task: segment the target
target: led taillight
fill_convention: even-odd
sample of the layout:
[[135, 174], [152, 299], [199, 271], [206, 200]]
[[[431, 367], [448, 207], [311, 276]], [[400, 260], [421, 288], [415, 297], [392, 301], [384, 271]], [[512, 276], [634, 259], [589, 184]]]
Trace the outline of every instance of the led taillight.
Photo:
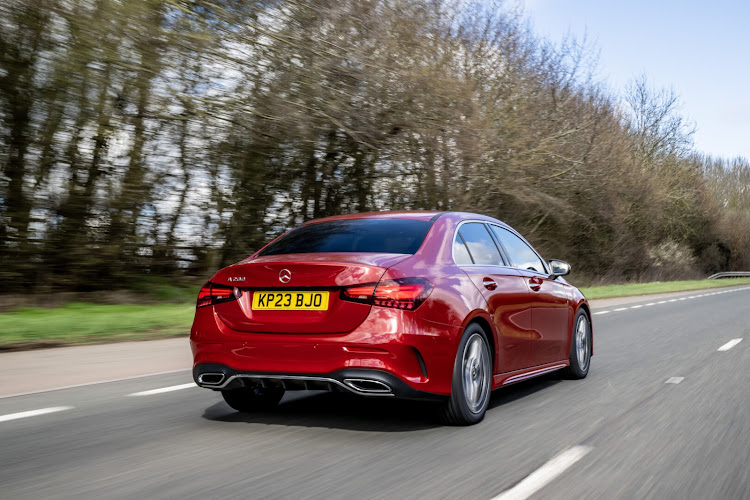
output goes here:
[[405, 278], [401, 279], [384, 281], [379, 283], [375, 291], [374, 300], [375, 305], [387, 307], [391, 307], [408, 310], [414, 310], [426, 300], [432, 291], [433, 285], [428, 281], [421, 278]]
[[426, 300], [432, 291], [433, 286], [429, 281], [421, 278], [404, 278], [393, 280], [386, 280], [376, 284], [355, 285], [342, 290], [341, 297], [344, 300], [366, 303], [381, 306], [409, 310], [414, 310]]
[[203, 307], [223, 302], [234, 300], [240, 296], [241, 292], [237, 289], [233, 287], [208, 282], [200, 289], [197, 301], [197, 308]]
[[344, 300], [366, 303], [372, 303], [373, 296], [377, 283], [371, 283], [369, 284], [357, 285], [344, 288], [341, 293], [341, 298]]

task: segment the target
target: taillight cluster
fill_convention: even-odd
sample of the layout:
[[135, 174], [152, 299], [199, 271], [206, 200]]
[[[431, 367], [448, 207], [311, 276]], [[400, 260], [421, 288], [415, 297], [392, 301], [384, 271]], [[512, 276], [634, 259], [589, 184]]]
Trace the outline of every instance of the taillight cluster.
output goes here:
[[407, 310], [415, 310], [428, 298], [433, 288], [432, 283], [425, 279], [419, 278], [403, 278], [394, 280], [387, 280], [376, 283], [350, 286], [342, 289], [340, 297], [345, 300]]
[[197, 308], [203, 307], [223, 302], [234, 300], [238, 298], [240, 293], [239, 289], [229, 286], [216, 284], [208, 281], [200, 290], [197, 301]]
[[[344, 300], [406, 310], [415, 310], [428, 298], [433, 288], [432, 283], [425, 279], [419, 278], [404, 278], [393, 280], [387, 280], [375, 283], [350, 286], [342, 289], [339, 297]], [[235, 300], [241, 296], [242, 291], [235, 287], [208, 282], [200, 290], [197, 301], [197, 308], [204, 307], [224, 302]]]

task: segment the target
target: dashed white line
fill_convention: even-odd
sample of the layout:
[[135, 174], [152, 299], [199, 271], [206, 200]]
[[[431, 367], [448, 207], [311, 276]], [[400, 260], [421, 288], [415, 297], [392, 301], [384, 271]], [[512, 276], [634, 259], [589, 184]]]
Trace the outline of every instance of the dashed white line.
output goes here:
[[10, 414], [0, 416], [0, 422], [8, 421], [30, 417], [36, 416], [68, 410], [74, 408], [69, 406], [61, 406], [59, 407], [52, 407]]
[[744, 339], [740, 338], [735, 338], [718, 348], [717, 351], [727, 351], [729, 350], [738, 344]]
[[180, 390], [189, 388], [193, 387], [197, 387], [197, 385], [191, 382], [191, 383], [184, 384], [156, 389], [139, 392], [130, 394], [127, 396], [146, 396], [158, 394]]
[[671, 377], [664, 382], [667, 384], [678, 384], [685, 379], [684, 378], [684, 377]]
[[582, 446], [574, 446], [553, 458], [524, 479], [514, 487], [493, 498], [492, 500], [525, 500], [549, 483], [582, 458], [591, 451], [592, 447]]
[[678, 298], [653, 302], [626, 307], [620, 307], [615, 309], [593, 312], [592, 315], [598, 315], [607, 314], [613, 312], [618, 312], [633, 309], [638, 309], [643, 307], [647, 307], [664, 304], [670, 302], [684, 301], [685, 300], [711, 296], [723, 293], [728, 293], [746, 290], [750, 290], [750, 287], [744, 287], [718, 292], [700, 294]]

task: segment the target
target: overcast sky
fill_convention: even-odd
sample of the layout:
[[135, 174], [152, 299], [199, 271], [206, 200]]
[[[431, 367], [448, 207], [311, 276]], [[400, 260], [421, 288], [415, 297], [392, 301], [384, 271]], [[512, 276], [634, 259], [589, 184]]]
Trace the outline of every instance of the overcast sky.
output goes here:
[[694, 137], [696, 148], [703, 152], [726, 157], [743, 156], [750, 159], [750, 1], [642, 0], [615, 1], [599, 0], [520, 0], [539, 35], [557, 42], [568, 32], [580, 38], [585, 34], [599, 49], [600, 72], [614, 90], [621, 92], [628, 80], [639, 73], [645, 73], [653, 84], [663, 87], [673, 87], [683, 100], [683, 113], [696, 123], [698, 129]]

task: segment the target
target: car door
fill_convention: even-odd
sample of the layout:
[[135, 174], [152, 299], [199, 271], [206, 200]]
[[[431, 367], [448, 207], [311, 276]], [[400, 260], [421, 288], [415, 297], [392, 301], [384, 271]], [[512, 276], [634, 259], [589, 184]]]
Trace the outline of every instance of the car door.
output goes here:
[[508, 372], [528, 367], [533, 365], [530, 346], [533, 336], [529, 289], [519, 271], [506, 265], [495, 242], [485, 224], [481, 222], [466, 222], [460, 226], [454, 238], [454, 259], [481, 292], [488, 304], [488, 310], [498, 334], [496, 353], [495, 373]]
[[550, 277], [546, 265], [533, 248], [517, 234], [505, 228], [495, 225], [491, 225], [492, 232], [497, 238], [511, 263], [519, 272], [527, 284], [532, 295], [532, 328], [535, 333], [531, 354], [537, 365], [568, 359], [568, 347], [571, 309], [570, 304], [570, 286]]

